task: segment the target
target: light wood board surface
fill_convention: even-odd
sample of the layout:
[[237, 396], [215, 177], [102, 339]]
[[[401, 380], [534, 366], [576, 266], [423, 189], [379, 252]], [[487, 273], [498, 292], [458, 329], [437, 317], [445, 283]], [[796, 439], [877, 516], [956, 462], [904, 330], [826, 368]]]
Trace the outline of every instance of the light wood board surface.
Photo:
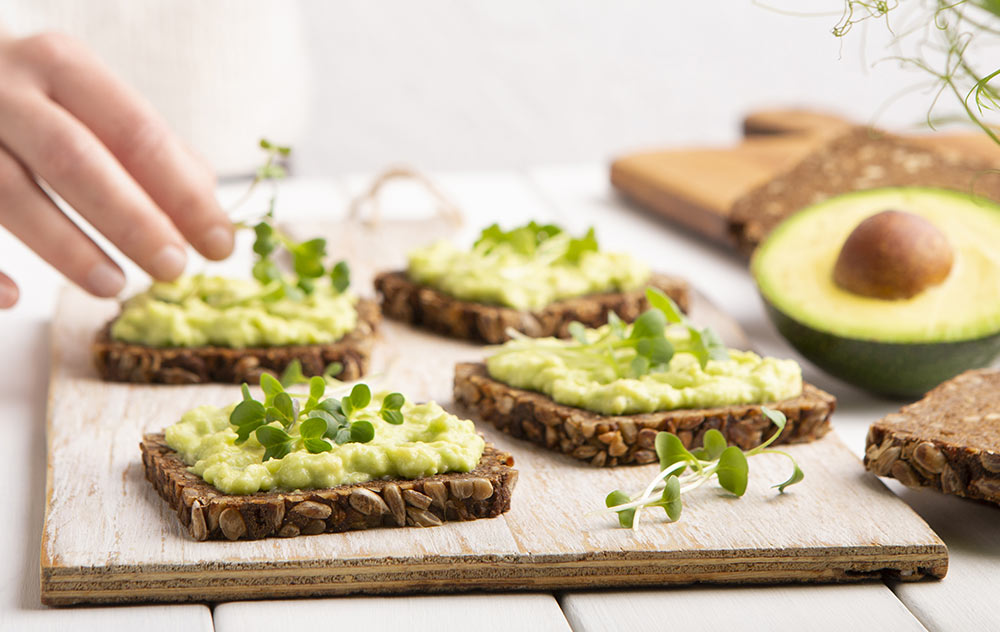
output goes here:
[[[729, 246], [735, 243], [729, 229], [729, 216], [734, 203], [749, 192], [789, 170], [833, 136], [850, 128], [854, 124], [839, 117], [819, 112], [799, 110], [766, 110], [749, 114], [744, 121], [745, 139], [736, 146], [720, 148], [681, 148], [633, 153], [613, 160], [610, 170], [610, 182], [623, 194], [643, 207], [713, 241]], [[932, 133], [904, 136], [909, 143], [950, 156], [969, 158], [1000, 167], [1000, 147], [983, 133], [952, 134]]]
[[[449, 524], [433, 529], [387, 529], [286, 539], [243, 542], [194, 542], [143, 478], [136, 445], [143, 433], [170, 425], [184, 411], [198, 404], [224, 404], [239, 398], [236, 386], [165, 387], [101, 383], [92, 372], [87, 341], [115, 307], [69, 288], [62, 298], [52, 330], [53, 352], [48, 423], [49, 478], [47, 512], [42, 542], [42, 598], [49, 603], [211, 600], [352, 593], [559, 588], [652, 585], [696, 582], [840, 581], [875, 577], [892, 568], [913, 579], [926, 572], [942, 573], [947, 563], [945, 547], [921, 519], [860, 467], [855, 457], [832, 435], [818, 442], [790, 448], [807, 473], [807, 483], [780, 497], [768, 486], [787, 477], [787, 462], [768, 455], [755, 458], [747, 496], [738, 500], [706, 487], [687, 499], [684, 520], [671, 526], [654, 518], [639, 532], [619, 529], [607, 515], [592, 515], [612, 488], [640, 489], [656, 467], [596, 469], [481, 427], [489, 440], [514, 454], [521, 474], [511, 511], [498, 519]], [[398, 388], [416, 400], [449, 401], [454, 362], [481, 358], [482, 349], [387, 322], [374, 361], [375, 387]]]

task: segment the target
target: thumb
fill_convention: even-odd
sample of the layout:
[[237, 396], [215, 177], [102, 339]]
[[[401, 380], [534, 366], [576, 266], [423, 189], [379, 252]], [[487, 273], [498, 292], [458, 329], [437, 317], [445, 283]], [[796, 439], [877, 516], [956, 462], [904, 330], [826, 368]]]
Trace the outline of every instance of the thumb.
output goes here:
[[0, 309], [6, 309], [14, 306], [19, 298], [19, 290], [15, 282], [8, 276], [0, 271]]

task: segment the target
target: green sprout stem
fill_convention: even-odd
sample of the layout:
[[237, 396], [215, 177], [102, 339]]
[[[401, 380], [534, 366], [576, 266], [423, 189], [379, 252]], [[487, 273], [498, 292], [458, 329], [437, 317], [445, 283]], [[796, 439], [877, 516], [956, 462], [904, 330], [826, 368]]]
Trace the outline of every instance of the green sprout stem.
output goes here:
[[[540, 346], [532, 339], [508, 330], [514, 340], [492, 349], [494, 356], [520, 352], [527, 346], [536, 351], [561, 358], [567, 365], [582, 368], [610, 367], [616, 379], [631, 377], [638, 378], [649, 373], [666, 369], [676, 352], [692, 353], [704, 369], [709, 360], [728, 360], [728, 351], [717, 334], [709, 328], [698, 329], [686, 318], [674, 302], [660, 290], [651, 287], [646, 290], [647, 299], [652, 307], [640, 315], [631, 326], [627, 325], [613, 312], [608, 313], [608, 327], [603, 330], [588, 329], [579, 322], [570, 323], [569, 330], [575, 341], [563, 341], [553, 346]], [[667, 337], [670, 329], [685, 331], [687, 336]]]
[[[887, 58], [916, 68], [930, 75], [938, 88], [931, 99], [926, 118], [929, 128], [935, 129], [933, 113], [944, 95], [950, 95], [961, 110], [967, 120], [977, 127], [994, 142], [1000, 144], [1000, 137], [995, 126], [986, 121], [987, 113], [1000, 111], [1000, 92], [991, 83], [1000, 73], [1000, 67], [986, 74], [978, 71], [968, 59], [970, 52], [982, 47], [973, 46], [979, 35], [1000, 35], [1000, 28], [994, 23], [1000, 16], [1000, 4], [994, 0], [933, 0], [931, 9], [916, 15], [912, 26], [895, 33], [890, 23], [890, 13], [895, 13], [902, 2], [888, 2], [884, 0], [844, 0], [843, 14], [832, 30], [835, 37], [844, 38], [855, 24], [872, 19], [884, 19], [888, 31], [893, 34], [893, 46], [903, 51], [906, 41], [912, 44], [913, 54], [892, 56]], [[938, 70], [924, 55], [927, 50], [943, 54]], [[924, 32], [922, 39], [914, 39], [919, 32]]]
[[621, 525], [638, 529], [644, 509], [652, 507], [664, 508], [671, 523], [679, 519], [681, 511], [681, 497], [715, 478], [723, 488], [737, 496], [742, 496], [746, 489], [749, 472], [746, 458], [761, 454], [777, 454], [787, 458], [793, 463], [793, 472], [787, 480], [773, 486], [784, 494], [786, 488], [803, 480], [804, 475], [792, 456], [786, 452], [767, 448], [781, 435], [786, 425], [786, 418], [781, 412], [762, 406], [761, 411], [778, 429], [766, 440], [748, 451], [741, 451], [737, 446], [727, 446], [724, 436], [718, 430], [710, 429], [705, 433], [702, 447], [692, 451], [685, 448], [677, 436], [666, 432], [658, 433], [655, 444], [662, 469], [635, 498], [620, 491], [613, 491], [606, 499], [607, 507], [600, 512], [617, 512]]

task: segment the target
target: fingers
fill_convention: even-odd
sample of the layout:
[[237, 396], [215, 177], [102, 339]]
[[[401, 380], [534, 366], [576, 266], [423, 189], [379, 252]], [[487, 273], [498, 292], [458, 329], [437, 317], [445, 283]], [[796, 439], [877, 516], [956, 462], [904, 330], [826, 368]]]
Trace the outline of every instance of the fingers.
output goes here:
[[220, 259], [230, 255], [233, 247], [233, 227], [214, 197], [214, 180], [209, 170], [191, 156], [151, 106], [136, 92], [116, 77], [86, 48], [63, 36], [48, 34], [26, 40], [22, 46], [35, 65], [41, 68], [45, 92], [95, 134], [154, 201], [170, 218], [186, 239], [207, 258]]
[[[0, 146], [0, 221], [11, 233], [72, 281], [99, 297], [113, 297], [123, 289], [125, 282], [124, 274], [112, 260], [69, 219], [58, 208], [16, 160]], [[7, 277], [0, 273], [0, 307], [7, 307], [16, 302], [18, 294], [17, 286]]]
[[42, 178], [99, 231], [105, 235], [126, 255], [157, 279], [172, 280], [182, 273], [186, 263], [183, 239], [173, 225], [92, 133], [63, 109], [39, 93], [27, 92], [0, 97], [0, 137], [10, 152], [32, 171]]
[[19, 297], [19, 291], [17, 285], [5, 274], [0, 271], [0, 309], [6, 309], [14, 306]]

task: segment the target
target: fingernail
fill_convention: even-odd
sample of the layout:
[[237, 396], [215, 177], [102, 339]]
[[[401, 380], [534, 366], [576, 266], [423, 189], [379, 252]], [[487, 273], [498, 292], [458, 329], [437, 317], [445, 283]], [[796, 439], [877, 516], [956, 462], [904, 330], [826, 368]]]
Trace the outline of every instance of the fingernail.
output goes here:
[[162, 248], [152, 259], [150, 263], [150, 272], [156, 279], [163, 280], [172, 280], [181, 275], [186, 265], [186, 256], [183, 250], [173, 245], [169, 245]]
[[116, 295], [124, 288], [125, 282], [125, 275], [115, 266], [105, 262], [100, 262], [91, 269], [86, 278], [86, 289], [94, 295], [102, 297], [112, 297]]
[[233, 231], [231, 227], [225, 226], [216, 226], [207, 231], [204, 235], [202, 243], [205, 255], [211, 259], [223, 259], [227, 257], [232, 253], [234, 242]]
[[6, 283], [2, 283], [0, 286], [0, 307], [5, 309], [13, 306], [17, 301], [19, 297], [19, 291], [16, 286], [10, 285]]

